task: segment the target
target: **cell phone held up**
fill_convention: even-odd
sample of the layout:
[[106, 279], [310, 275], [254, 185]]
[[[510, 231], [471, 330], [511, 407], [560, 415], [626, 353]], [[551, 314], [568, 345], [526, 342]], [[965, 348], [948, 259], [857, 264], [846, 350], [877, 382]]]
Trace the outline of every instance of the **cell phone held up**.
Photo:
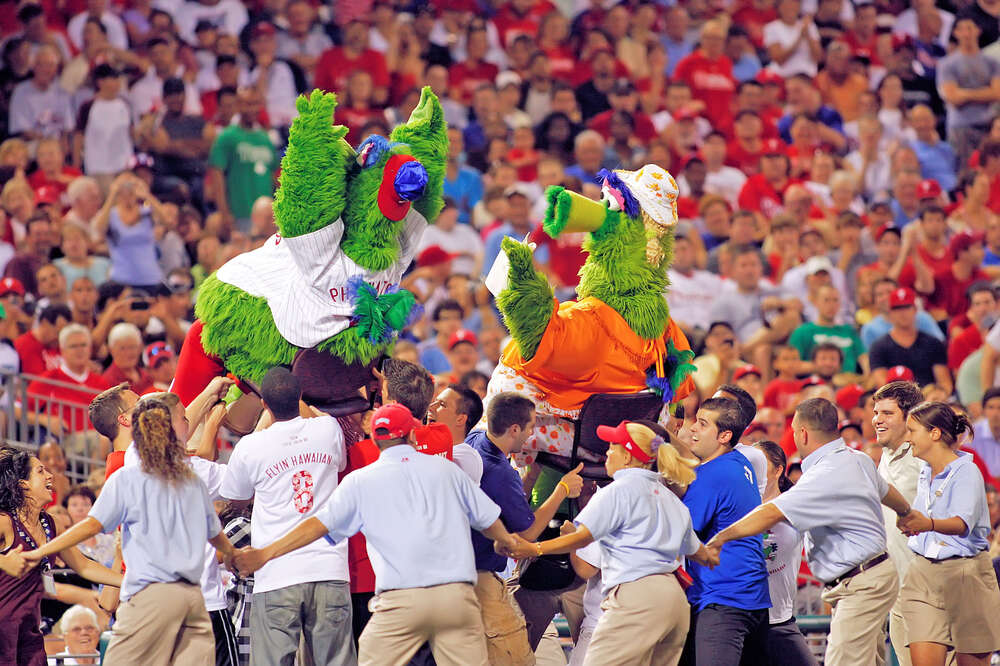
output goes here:
[[150, 309], [151, 303], [149, 299], [143, 298], [131, 300], [130, 306], [130, 310], [135, 311], [145, 311]]

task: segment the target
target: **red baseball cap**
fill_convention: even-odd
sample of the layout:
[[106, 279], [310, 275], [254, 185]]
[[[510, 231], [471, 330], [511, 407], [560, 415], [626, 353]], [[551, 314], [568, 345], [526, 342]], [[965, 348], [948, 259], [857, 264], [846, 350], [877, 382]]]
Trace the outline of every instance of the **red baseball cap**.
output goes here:
[[752, 364], [746, 364], [737, 368], [733, 373], [732, 381], [737, 381], [748, 375], [754, 374], [762, 378], [762, 372], [758, 367]]
[[889, 303], [890, 309], [915, 306], [916, 300], [916, 295], [914, 291], [906, 287], [899, 287], [890, 293]]
[[472, 331], [465, 329], [460, 329], [450, 336], [448, 343], [448, 349], [450, 350], [460, 343], [469, 343], [476, 347], [479, 344], [476, 336]]
[[155, 368], [164, 362], [175, 357], [175, 354], [171, 346], [161, 341], [150, 343], [145, 348], [142, 355], [143, 364], [147, 367]]
[[630, 423], [629, 421], [621, 421], [619, 425], [615, 427], [600, 425], [596, 427], [596, 433], [599, 438], [610, 443], [621, 445], [632, 455], [642, 463], [650, 463], [654, 458], [643, 450], [633, 439], [627, 428]]
[[20, 280], [10, 277], [4, 277], [0, 282], [0, 296], [4, 296], [12, 292], [24, 297], [26, 292], [24, 287]]
[[847, 428], [852, 427], [860, 430], [861, 426], [854, 422], [849, 419], [842, 419], [838, 424], [838, 433]]
[[942, 193], [942, 189], [939, 183], [934, 179], [924, 179], [917, 185], [917, 194], [919, 199], [936, 199], [940, 197]]
[[251, 34], [252, 38], [255, 38], [266, 35], [276, 35], [277, 31], [274, 25], [270, 21], [264, 20], [256, 24], [252, 29]]
[[51, 205], [60, 203], [60, 195], [58, 190], [56, 187], [49, 185], [44, 185], [35, 190], [36, 202], [39, 205]]
[[972, 232], [966, 231], [962, 231], [952, 237], [947, 248], [953, 260], [958, 254], [967, 250], [972, 246], [979, 243], [983, 243], [985, 239], [983, 232], [977, 231]]
[[835, 399], [837, 405], [846, 412], [858, 406], [862, 395], [864, 394], [864, 390], [859, 384], [850, 384], [843, 387], [836, 392]]
[[765, 68], [759, 71], [755, 77], [756, 80], [763, 85], [773, 85], [784, 86], [784, 78], [775, 72]]
[[767, 433], [767, 428], [763, 423], [759, 422], [751, 422], [746, 428], [743, 433], [744, 437], [748, 435], [752, 434], [756, 432], [760, 432]]
[[417, 266], [422, 267], [435, 266], [443, 264], [454, 259], [457, 255], [452, 253], [448, 253], [440, 245], [431, 245], [419, 253], [417, 260]]
[[901, 238], [901, 229], [893, 224], [891, 223], [885, 223], [877, 228], [874, 233], [874, 239], [879, 242], [883, 236], [888, 232], [894, 233]]
[[887, 372], [886, 382], [899, 381], [915, 381], [915, 376], [912, 370], [906, 366], [899, 365], [891, 367]]
[[787, 146], [780, 139], [774, 138], [764, 140], [761, 154], [765, 156], [778, 155], [787, 156], [788, 152]]
[[810, 386], [814, 386], [825, 385], [826, 381], [822, 377], [817, 374], [813, 374], [801, 381], [800, 390]]
[[687, 120], [694, 120], [700, 117], [698, 113], [688, 108], [682, 108], [675, 113], [673, 117], [676, 122]]
[[[413, 428], [419, 426], [420, 422], [416, 420], [406, 406], [396, 403], [380, 406], [373, 414], [371, 423], [372, 433], [372, 438], [376, 440], [395, 439], [407, 436]], [[380, 430], [388, 431], [387, 434], [379, 434]]]

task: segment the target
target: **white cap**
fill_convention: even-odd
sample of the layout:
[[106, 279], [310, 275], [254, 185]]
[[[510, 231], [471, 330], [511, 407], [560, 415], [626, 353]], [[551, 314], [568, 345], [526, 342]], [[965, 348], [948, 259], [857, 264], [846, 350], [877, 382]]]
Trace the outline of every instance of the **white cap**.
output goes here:
[[813, 275], [822, 271], [833, 274], [833, 265], [830, 259], [824, 255], [818, 255], [810, 258], [805, 262], [806, 275]]
[[648, 164], [635, 171], [616, 171], [638, 201], [644, 212], [648, 214], [655, 222], [664, 227], [669, 227], [677, 224], [677, 213], [676, 202], [679, 192], [676, 182], [669, 172], [654, 164]]

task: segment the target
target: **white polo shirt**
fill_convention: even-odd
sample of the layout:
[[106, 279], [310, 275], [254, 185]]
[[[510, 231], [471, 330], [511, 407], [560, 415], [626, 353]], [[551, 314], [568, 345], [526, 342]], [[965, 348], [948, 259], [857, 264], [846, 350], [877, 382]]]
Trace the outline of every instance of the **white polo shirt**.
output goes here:
[[[922, 462], [914, 456], [911, 444], [904, 442], [894, 451], [886, 449], [882, 453], [878, 467], [879, 474], [890, 484], [894, 486], [912, 506], [916, 498], [918, 481]], [[908, 545], [908, 539], [896, 526], [897, 517], [896, 513], [884, 505], [882, 509], [887, 535], [887, 550], [899, 576], [901, 582], [915, 555]]]
[[[343, 433], [336, 420], [327, 416], [306, 419], [299, 417], [286, 421], [278, 421], [265, 430], [247, 435], [237, 444], [229, 461], [220, 492], [225, 498], [241, 500], [255, 498], [251, 524], [251, 543], [256, 549], [272, 543], [307, 518], [314, 516], [329, 500], [337, 487], [339, 474], [346, 467], [346, 453]], [[255, 575], [254, 592], [264, 592], [302, 583], [334, 580], [349, 581], [347, 540], [334, 546], [322, 538], [311, 544], [268, 562]]]
[[792, 526], [804, 534], [806, 559], [815, 576], [825, 582], [832, 581], [857, 566], [886, 551], [886, 536], [880, 502], [888, 492], [888, 482], [879, 475], [871, 458], [846, 446], [842, 437], [823, 445], [802, 461], [803, 474], [795, 486], [771, 501], [781, 511]]

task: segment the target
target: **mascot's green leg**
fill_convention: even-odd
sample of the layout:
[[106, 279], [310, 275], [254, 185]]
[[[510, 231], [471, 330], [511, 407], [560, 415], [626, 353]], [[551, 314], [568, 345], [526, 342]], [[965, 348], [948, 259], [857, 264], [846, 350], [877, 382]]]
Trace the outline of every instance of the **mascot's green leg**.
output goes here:
[[526, 245], [509, 238], [504, 238], [501, 246], [511, 262], [508, 274], [509, 285], [497, 296], [497, 305], [513, 338], [518, 344], [522, 357], [527, 360], [533, 357], [553, 314], [554, 304], [554, 296], [553, 291], [546, 278], [534, 269], [531, 249]]
[[279, 188], [275, 196], [274, 215], [280, 233], [286, 237], [295, 237], [316, 231], [335, 222], [340, 218], [345, 206], [347, 174], [354, 164], [355, 152], [344, 139], [348, 131], [347, 127], [331, 125], [336, 104], [336, 95], [315, 89], [309, 97], [301, 96], [295, 101], [299, 114], [294, 120], [290, 129], [288, 147], [282, 162]]
[[[227, 359], [226, 366], [228, 371], [239, 377], [259, 382], [270, 368], [276, 365], [290, 366], [299, 348], [287, 342], [277, 330], [266, 300], [251, 296], [238, 288], [218, 280], [213, 273], [200, 288], [196, 314], [204, 323], [202, 342], [206, 352]], [[392, 340], [373, 343], [359, 333], [359, 327], [351, 327], [317, 345], [319, 350], [327, 351], [349, 363], [369, 364], [375, 360], [391, 346]]]
[[213, 274], [207, 278], [200, 288], [195, 313], [203, 322], [202, 345], [207, 353], [226, 359], [226, 369], [238, 377], [259, 382], [270, 368], [276, 365], [290, 365], [298, 349], [283, 338], [276, 328], [269, 308], [265, 299], [252, 296], [234, 286], [221, 281]]

